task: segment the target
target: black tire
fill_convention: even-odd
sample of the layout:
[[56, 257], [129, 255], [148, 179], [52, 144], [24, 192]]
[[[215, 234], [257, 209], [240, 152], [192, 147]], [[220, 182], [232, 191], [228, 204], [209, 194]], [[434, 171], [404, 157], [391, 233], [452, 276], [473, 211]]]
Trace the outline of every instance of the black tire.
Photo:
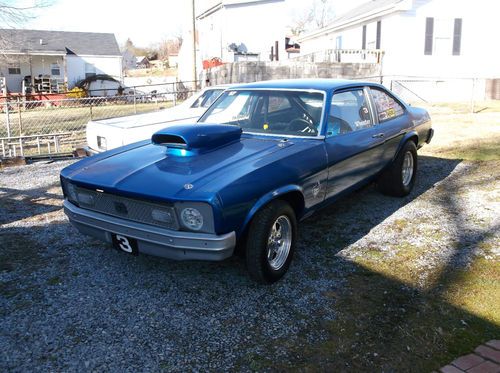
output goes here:
[[[387, 195], [401, 197], [408, 195], [411, 191], [415, 183], [417, 168], [417, 149], [415, 143], [412, 141], [407, 141], [402, 148], [390, 166], [382, 173], [377, 182], [379, 191]], [[412, 170], [411, 177], [409, 181], [403, 176], [403, 166], [405, 163], [405, 156], [412, 156]]]
[[[271, 202], [256, 213], [249, 227], [246, 245], [246, 264], [251, 278], [259, 283], [268, 284], [274, 283], [284, 276], [290, 265], [293, 255], [297, 238], [297, 223], [295, 214], [293, 208], [286, 202], [280, 200], [276, 200]], [[268, 258], [269, 247], [268, 243], [273, 231], [273, 225], [280, 227], [280, 231], [289, 225], [291, 229], [290, 236], [291, 240], [285, 261], [281, 255], [281, 260], [277, 260], [278, 254], [274, 258]], [[284, 260], [278, 269], [277, 264]], [[281, 227], [279, 221], [283, 221], [283, 226]], [[282, 248], [282, 254], [287, 250]], [[280, 236], [285, 233], [281, 232]]]

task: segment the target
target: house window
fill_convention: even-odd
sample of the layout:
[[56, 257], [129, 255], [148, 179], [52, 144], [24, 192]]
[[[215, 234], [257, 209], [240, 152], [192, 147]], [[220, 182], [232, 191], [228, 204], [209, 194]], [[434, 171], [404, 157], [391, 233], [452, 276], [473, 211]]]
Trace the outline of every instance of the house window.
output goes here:
[[90, 63], [85, 63], [85, 78], [86, 78], [97, 75], [96, 74], [96, 70], [94, 65]]
[[8, 74], [11, 75], [20, 75], [21, 73], [21, 71], [20, 64], [9, 64], [8, 67]]
[[340, 35], [341, 36], [337, 36], [335, 41], [336, 45], [336, 48], [337, 50], [342, 49], [342, 36]]
[[450, 19], [435, 19], [431, 17], [426, 18], [425, 43], [424, 54], [427, 55], [460, 55], [461, 44], [462, 22], [462, 18]]
[[449, 55], [452, 50], [452, 35], [453, 27], [450, 19], [435, 19], [434, 24], [434, 43], [433, 54], [440, 56]]
[[60, 68], [58, 63], [52, 63], [51, 66], [51, 75], [56, 76], [60, 76]]

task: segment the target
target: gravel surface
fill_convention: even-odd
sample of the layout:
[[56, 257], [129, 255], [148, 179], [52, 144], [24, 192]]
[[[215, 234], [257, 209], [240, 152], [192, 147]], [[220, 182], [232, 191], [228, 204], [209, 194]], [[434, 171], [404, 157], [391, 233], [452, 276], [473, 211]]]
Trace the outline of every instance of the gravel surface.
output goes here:
[[[81, 235], [69, 224], [62, 211], [58, 174], [70, 162], [40, 163], [0, 170], [0, 371], [71, 371], [94, 370], [117, 371], [212, 371], [257, 369], [262, 359], [286, 361], [304, 345], [319, 343], [325, 338], [323, 322], [336, 319], [335, 294], [341, 294], [346, 277], [353, 268], [348, 263], [358, 256], [377, 254], [380, 259], [397, 256], [404, 243], [420, 250], [411, 263], [419, 272], [420, 286], [425, 287], [429, 272], [444, 265], [465, 266], [476, 256], [499, 260], [499, 205], [500, 201], [498, 163], [476, 163], [421, 157], [417, 185], [411, 196], [401, 199], [382, 196], [371, 185], [301, 223], [301, 239], [290, 271], [283, 280], [272, 286], [262, 286], [249, 281], [242, 260], [235, 258], [219, 263], [197, 262], [177, 262], [146, 256], [132, 257], [118, 252], [99, 242]], [[469, 249], [458, 253], [455, 249], [459, 242]]]

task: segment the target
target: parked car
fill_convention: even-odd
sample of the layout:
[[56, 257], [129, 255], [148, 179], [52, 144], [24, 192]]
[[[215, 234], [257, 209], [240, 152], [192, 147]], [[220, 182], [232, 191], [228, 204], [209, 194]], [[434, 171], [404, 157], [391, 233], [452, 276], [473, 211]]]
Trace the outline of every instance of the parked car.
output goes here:
[[195, 122], [199, 117], [215, 100], [224, 90], [225, 86], [215, 86], [206, 88], [190, 97], [182, 103], [175, 107], [158, 111], [93, 121], [89, 121], [86, 128], [86, 134], [88, 147], [87, 151], [92, 154], [101, 152], [149, 138], [155, 132], [170, 125]]
[[272, 283], [281, 278], [289, 268], [297, 241], [297, 223], [349, 192], [375, 180], [383, 193], [395, 196], [406, 196], [414, 186], [417, 168], [417, 149], [430, 141], [433, 135], [430, 117], [425, 110], [409, 106], [380, 84], [335, 80], [287, 80], [255, 83], [233, 87], [225, 91], [201, 117], [196, 125], [177, 125], [155, 132], [151, 139], [123, 147], [77, 162], [62, 170], [61, 179], [65, 198], [64, 209], [72, 224], [82, 232], [113, 244], [119, 250], [136, 255], [141, 253], [176, 259], [221, 260], [232, 256], [237, 246], [245, 253], [247, 267], [252, 278], [263, 283]]

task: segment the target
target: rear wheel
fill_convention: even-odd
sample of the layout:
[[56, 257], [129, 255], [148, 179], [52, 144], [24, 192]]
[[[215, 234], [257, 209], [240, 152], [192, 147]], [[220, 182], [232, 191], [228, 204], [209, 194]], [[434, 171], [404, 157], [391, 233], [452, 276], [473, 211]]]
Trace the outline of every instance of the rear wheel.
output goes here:
[[246, 261], [248, 270], [252, 279], [261, 283], [273, 283], [280, 279], [287, 271], [290, 265], [295, 247], [297, 232], [297, 223], [294, 211], [290, 205], [285, 202], [280, 200], [276, 200], [263, 207], [253, 218], [249, 228], [246, 247]]
[[417, 168], [417, 151], [415, 143], [412, 141], [407, 141], [393, 162], [388, 169], [383, 172], [378, 181], [378, 189], [383, 193], [388, 195], [401, 197], [408, 195], [411, 191], [415, 183]]

